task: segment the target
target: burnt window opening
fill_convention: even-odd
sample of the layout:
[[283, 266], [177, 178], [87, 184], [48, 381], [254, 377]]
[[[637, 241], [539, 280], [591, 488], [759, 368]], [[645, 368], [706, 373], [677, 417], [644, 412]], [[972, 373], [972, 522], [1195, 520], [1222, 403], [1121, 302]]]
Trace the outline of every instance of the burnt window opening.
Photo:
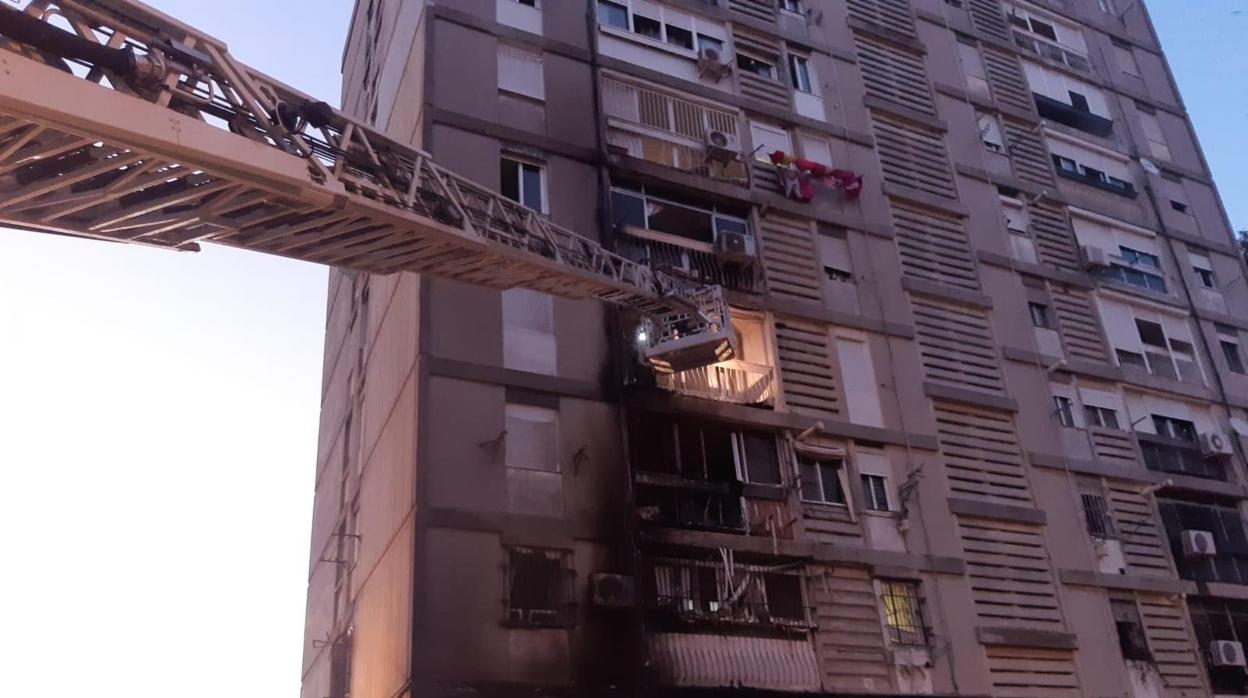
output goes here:
[[512, 547], [507, 549], [506, 578], [507, 597], [506, 604], [506, 620], [508, 624], [533, 627], [555, 627], [567, 625], [571, 619], [571, 571], [568, 551], [525, 547]]
[[808, 628], [808, 617], [803, 590], [803, 575], [790, 569], [792, 565], [768, 566], [715, 559], [693, 560], [664, 558], [651, 560], [646, 592], [647, 607], [657, 614], [655, 622], [667, 621], [682, 624], [694, 622], [721, 622], [727, 624]]
[[1118, 599], [1111, 599], [1111, 609], [1117, 633], [1120, 649], [1125, 660], [1152, 661], [1152, 656], [1148, 646], [1148, 642], [1136, 603], [1132, 600]]
[[882, 606], [888, 638], [894, 644], [924, 646], [928, 644], [928, 631], [925, 621], [925, 609], [918, 582], [894, 580], [882, 581], [880, 583]]
[[720, 423], [649, 413], [640, 413], [633, 424], [633, 457], [637, 470], [665, 473], [690, 480], [721, 482], [741, 481], [755, 484], [782, 485], [779, 451], [774, 433], [770, 432], [735, 428]]

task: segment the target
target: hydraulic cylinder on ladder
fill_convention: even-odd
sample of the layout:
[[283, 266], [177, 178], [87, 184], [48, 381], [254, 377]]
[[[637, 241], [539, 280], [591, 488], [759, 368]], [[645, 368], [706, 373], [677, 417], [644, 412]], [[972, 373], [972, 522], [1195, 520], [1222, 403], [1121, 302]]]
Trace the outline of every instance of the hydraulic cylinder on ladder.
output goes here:
[[652, 327], [642, 354], [659, 371], [681, 371], [733, 358], [736, 346], [721, 288], [690, 283], [615, 254], [507, 198], [441, 168], [424, 152], [396, 141], [232, 59], [223, 43], [134, 0], [20, 0], [21, 10], [0, 6], [0, 226], [184, 250], [209, 242], [372, 273], [421, 272], [499, 289], [522, 287], [571, 298], [595, 298], [640, 312]]

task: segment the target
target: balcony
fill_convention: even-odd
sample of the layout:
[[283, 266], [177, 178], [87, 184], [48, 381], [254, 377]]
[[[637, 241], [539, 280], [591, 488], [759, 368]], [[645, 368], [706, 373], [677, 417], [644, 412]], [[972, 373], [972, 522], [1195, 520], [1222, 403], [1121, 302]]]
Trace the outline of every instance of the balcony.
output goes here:
[[638, 472], [635, 477], [637, 515], [644, 522], [677, 527], [720, 532], [741, 533], [746, 529], [745, 513], [742, 504], [742, 484], [734, 481], [712, 481], [694, 480], [652, 473]]
[[[1171, 546], [1179, 576], [1184, 579], [1200, 582], [1248, 585], [1248, 537], [1242, 517], [1237, 510], [1227, 506], [1186, 501], [1162, 499], [1158, 503], [1160, 514]], [[1216, 551], [1213, 555], [1185, 555], [1182, 544], [1183, 531], [1204, 531], [1212, 534]]]
[[1062, 178], [1080, 183], [1123, 197], [1133, 199], [1137, 198], [1137, 191], [1132, 183], [1108, 176], [1101, 172], [1085, 168], [1071, 169], [1056, 161], [1059, 156], [1054, 156], [1057, 174]]
[[1091, 73], [1090, 64], [1086, 55], [1068, 49], [1053, 41], [1029, 32], [1014, 28], [1013, 33], [1014, 42], [1020, 49], [1045, 60], [1066, 66], [1074, 70], [1084, 73]]
[[717, 285], [735, 290], [751, 293], [758, 291], [757, 269], [753, 263], [725, 261], [715, 253], [714, 247], [710, 244], [640, 227], [626, 225], [620, 227], [617, 239], [616, 251], [624, 257], [650, 266], [654, 269], [709, 285]]
[[1142, 433], [1136, 435], [1146, 467], [1153, 471], [1185, 475], [1207, 479], [1226, 481], [1227, 475], [1224, 465], [1216, 460], [1203, 457], [1199, 446], [1191, 442]]
[[687, 396], [737, 404], [774, 406], [773, 369], [769, 366], [739, 361], [730, 361], [686, 371], [655, 375], [658, 387]]
[[1113, 126], [1113, 121], [1095, 114], [1089, 111], [1078, 109], [1068, 104], [1034, 92], [1033, 97], [1038, 111], [1041, 117], [1060, 124], [1100, 137], [1108, 137], [1112, 134]]

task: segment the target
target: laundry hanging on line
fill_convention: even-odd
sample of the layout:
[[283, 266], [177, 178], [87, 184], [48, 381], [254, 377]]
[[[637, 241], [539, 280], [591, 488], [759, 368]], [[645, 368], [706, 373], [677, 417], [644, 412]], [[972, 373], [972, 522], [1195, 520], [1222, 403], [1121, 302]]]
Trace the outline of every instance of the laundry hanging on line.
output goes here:
[[860, 175], [848, 170], [834, 168], [809, 160], [792, 156], [778, 149], [769, 154], [769, 159], [779, 170], [784, 195], [790, 198], [804, 202], [810, 202], [814, 197], [814, 182], [818, 181], [827, 186], [841, 189], [848, 200], [858, 199], [861, 192], [863, 179]]

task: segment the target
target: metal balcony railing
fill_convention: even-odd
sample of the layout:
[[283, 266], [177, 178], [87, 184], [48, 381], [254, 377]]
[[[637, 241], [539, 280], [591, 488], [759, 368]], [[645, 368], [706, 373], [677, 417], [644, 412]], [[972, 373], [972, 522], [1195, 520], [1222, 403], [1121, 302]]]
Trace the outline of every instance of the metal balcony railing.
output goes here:
[[657, 384], [661, 388], [689, 396], [747, 405], [756, 404], [772, 405], [774, 401], [773, 380], [773, 369], [769, 366], [739, 361], [730, 361], [694, 369], [657, 376]]
[[1032, 54], [1051, 61], [1065, 65], [1075, 70], [1085, 73], [1091, 73], [1090, 64], [1086, 56], [1066, 48], [1048, 39], [1014, 28], [1013, 35], [1015, 44], [1020, 48]]
[[616, 251], [626, 258], [689, 280], [746, 292], [755, 292], [757, 288], [757, 268], [753, 263], [727, 262], [719, 258], [710, 245], [640, 228], [622, 227], [617, 238]]

